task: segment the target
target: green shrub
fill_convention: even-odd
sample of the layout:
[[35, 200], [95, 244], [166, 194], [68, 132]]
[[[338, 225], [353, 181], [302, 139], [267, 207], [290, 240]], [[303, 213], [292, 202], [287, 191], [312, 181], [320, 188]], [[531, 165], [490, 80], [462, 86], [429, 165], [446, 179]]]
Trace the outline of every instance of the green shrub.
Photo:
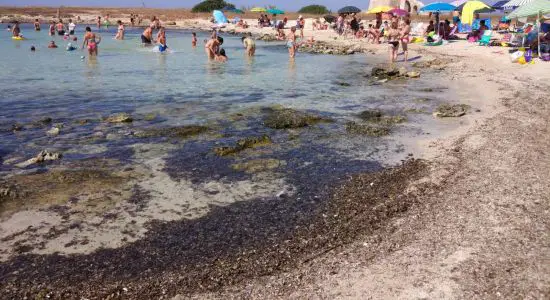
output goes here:
[[316, 14], [327, 14], [330, 12], [325, 6], [321, 5], [317, 5], [313, 4], [315, 5], [310, 5], [303, 7], [298, 11], [299, 13]]
[[220, 10], [225, 7], [228, 7], [235, 8], [235, 6], [222, 0], [206, 0], [204, 1], [199, 3], [192, 8], [192, 12], [194, 13], [205, 12], [211, 12], [214, 10]]

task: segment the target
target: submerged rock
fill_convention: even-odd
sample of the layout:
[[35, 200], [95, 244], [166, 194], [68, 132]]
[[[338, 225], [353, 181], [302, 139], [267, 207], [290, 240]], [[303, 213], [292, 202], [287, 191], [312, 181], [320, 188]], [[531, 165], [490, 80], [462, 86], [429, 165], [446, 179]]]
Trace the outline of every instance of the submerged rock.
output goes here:
[[214, 148], [215, 153], [220, 156], [225, 156], [238, 153], [246, 149], [254, 148], [271, 144], [272, 142], [269, 136], [265, 135], [259, 137], [249, 137], [242, 139], [238, 140], [235, 146], [231, 147], [232, 146], [218, 147]]
[[243, 171], [247, 173], [254, 173], [271, 170], [278, 168], [282, 166], [286, 165], [286, 162], [280, 160], [274, 159], [255, 159], [246, 162], [234, 164], [232, 166], [233, 169], [239, 171]]
[[132, 117], [129, 114], [125, 113], [118, 113], [120, 114], [116, 114], [109, 116], [106, 120], [107, 122], [112, 123], [128, 123], [133, 121]]
[[355, 122], [348, 122], [345, 126], [347, 132], [354, 134], [361, 134], [376, 137], [384, 136], [390, 134], [390, 128], [383, 126], [377, 126], [369, 124], [359, 124]]
[[321, 116], [307, 113], [287, 108], [282, 109], [273, 109], [267, 116], [264, 120], [264, 125], [270, 128], [277, 129], [293, 128], [297, 128], [309, 126], [321, 122], [330, 122], [333, 120]]
[[375, 123], [387, 125], [391, 125], [405, 122], [407, 119], [406, 117], [398, 115], [396, 116], [384, 116], [382, 112], [379, 110], [365, 110], [360, 113], [359, 116], [362, 120], [367, 121], [373, 123]]
[[362, 111], [359, 115], [360, 118], [366, 121], [369, 121], [373, 119], [380, 118], [384, 115], [383, 114], [380, 110], [364, 110], [366, 111]]
[[469, 105], [463, 104], [457, 104], [453, 105], [447, 104], [442, 104], [434, 111], [433, 115], [437, 117], [459, 117], [465, 115], [470, 107]]
[[179, 138], [181, 139], [200, 134], [207, 131], [209, 128], [205, 126], [195, 125], [186, 125], [184, 126], [171, 127], [163, 128], [158, 128], [148, 129], [140, 132], [136, 132], [134, 135], [138, 137], [146, 138], [147, 137], [164, 137]]
[[47, 161], [53, 161], [58, 160], [62, 158], [62, 154], [60, 153], [54, 152], [50, 152], [45, 150], [40, 152], [37, 156], [30, 159], [21, 163], [14, 165], [19, 168], [24, 168], [34, 164], [41, 163]]
[[416, 68], [428, 68], [432, 67], [436, 68], [440, 68], [444, 67], [445, 63], [443, 60], [437, 58], [432, 60], [426, 61], [421, 61], [413, 63], [412, 66]]

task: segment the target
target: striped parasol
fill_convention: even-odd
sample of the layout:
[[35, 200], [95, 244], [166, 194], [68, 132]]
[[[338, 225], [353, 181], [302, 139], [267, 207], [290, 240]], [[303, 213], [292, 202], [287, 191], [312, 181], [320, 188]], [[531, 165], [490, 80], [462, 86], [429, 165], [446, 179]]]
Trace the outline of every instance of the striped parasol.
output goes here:
[[506, 11], [507, 10], [513, 9], [526, 4], [532, 1], [533, 0], [512, 0], [503, 5], [503, 7]]

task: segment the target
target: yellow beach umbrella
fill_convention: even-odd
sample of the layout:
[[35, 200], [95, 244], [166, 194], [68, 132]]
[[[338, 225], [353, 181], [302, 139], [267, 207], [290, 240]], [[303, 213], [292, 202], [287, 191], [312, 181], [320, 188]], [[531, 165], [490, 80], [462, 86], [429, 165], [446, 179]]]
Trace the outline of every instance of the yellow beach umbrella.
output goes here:
[[260, 7], [255, 7], [250, 10], [252, 12], [264, 12], [268, 11], [264, 8]]
[[473, 21], [473, 16], [475, 12], [476, 11], [485, 8], [489, 8], [489, 6], [484, 3], [480, 1], [469, 1], [464, 4], [461, 17], [461, 22], [464, 24], [469, 24], [471, 25]]
[[393, 9], [393, 7], [387, 6], [377, 6], [379, 7], [375, 7], [368, 10], [367, 13], [368, 14], [384, 13], [389, 11]]

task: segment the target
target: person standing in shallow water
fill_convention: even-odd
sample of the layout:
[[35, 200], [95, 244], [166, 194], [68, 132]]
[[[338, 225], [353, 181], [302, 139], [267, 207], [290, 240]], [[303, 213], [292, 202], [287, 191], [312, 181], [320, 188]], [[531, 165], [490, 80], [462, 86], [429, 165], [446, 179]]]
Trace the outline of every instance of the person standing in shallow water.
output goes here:
[[97, 25], [97, 29], [100, 30], [101, 28], [101, 16], [98, 16], [97, 19], [96, 23]]
[[34, 25], [35, 31], [40, 31], [41, 29], [39, 19], [35, 19]]
[[289, 56], [290, 58], [294, 58], [295, 57], [296, 45], [296, 27], [293, 26], [288, 36], [287, 37], [287, 47], [289, 52]]
[[84, 41], [82, 46], [82, 50], [83, 49], [87, 48], [90, 56], [97, 56], [98, 54], [98, 46], [101, 41], [101, 37], [97, 36], [92, 31], [90, 27], [86, 27], [86, 32], [84, 37]]
[[118, 26], [118, 30], [116, 35], [115, 38], [117, 40], [124, 40], [124, 33], [125, 29], [123, 24], [121, 20], [118, 20], [117, 22]]

